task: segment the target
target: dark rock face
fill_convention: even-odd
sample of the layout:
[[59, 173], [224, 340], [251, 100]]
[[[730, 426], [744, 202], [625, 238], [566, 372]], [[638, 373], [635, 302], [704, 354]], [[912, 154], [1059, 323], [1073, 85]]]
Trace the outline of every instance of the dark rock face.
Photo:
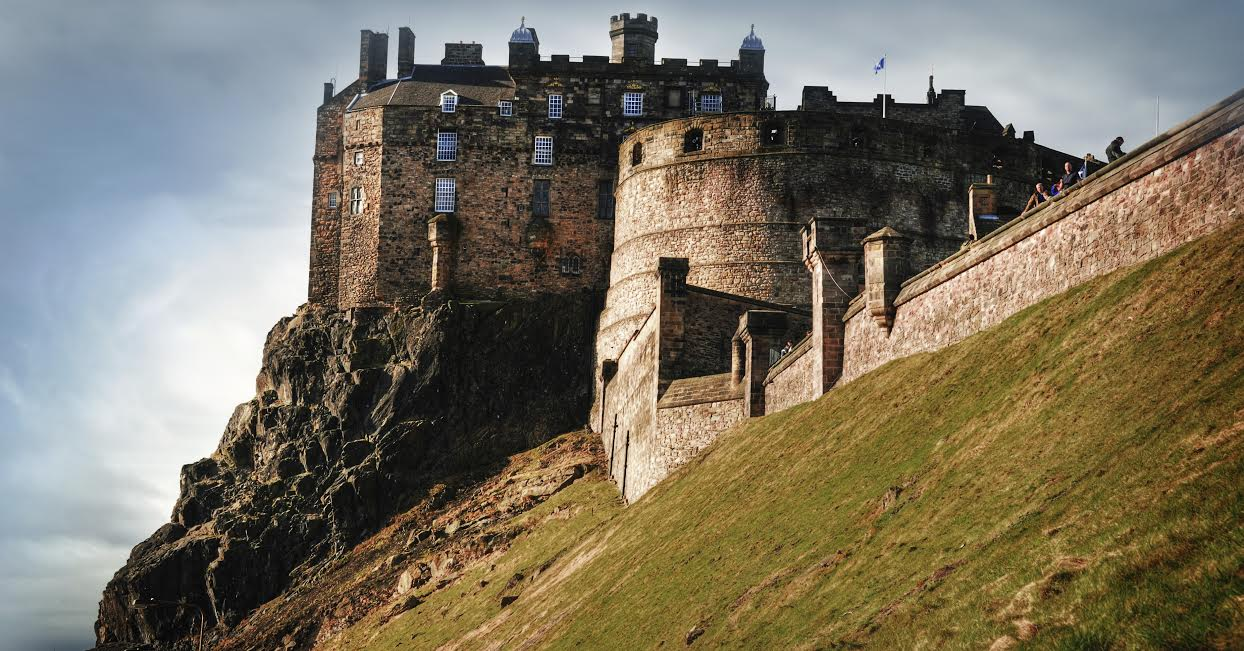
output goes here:
[[357, 309], [339, 313], [305, 306], [276, 325], [267, 338], [255, 398], [237, 407], [213, 456], [182, 467], [180, 495], [169, 522], [139, 544], [105, 589], [96, 626], [98, 644], [137, 642], [164, 648], [193, 648], [201, 625], [211, 633], [225, 630], [379, 528], [444, 476], [483, 467], [586, 422], [591, 390], [591, 343], [596, 297], [581, 294], [502, 304], [443, 303], [418, 310]]

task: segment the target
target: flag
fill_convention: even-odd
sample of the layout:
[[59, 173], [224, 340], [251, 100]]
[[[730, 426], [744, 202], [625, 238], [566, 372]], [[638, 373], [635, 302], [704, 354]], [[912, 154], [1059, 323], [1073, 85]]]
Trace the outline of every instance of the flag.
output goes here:
[[885, 69], [885, 57], [883, 56], [874, 67], [874, 74], [878, 74], [880, 72]]

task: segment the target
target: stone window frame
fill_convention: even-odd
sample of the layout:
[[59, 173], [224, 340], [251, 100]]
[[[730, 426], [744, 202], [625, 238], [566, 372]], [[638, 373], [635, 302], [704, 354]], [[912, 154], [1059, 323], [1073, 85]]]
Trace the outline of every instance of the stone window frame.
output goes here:
[[458, 149], [458, 134], [456, 130], [439, 130], [437, 134], [436, 161], [441, 162], [451, 162], [456, 161]]
[[564, 96], [561, 94], [550, 94], [547, 99], [548, 111], [548, 119], [562, 119], [564, 111]]
[[553, 166], [553, 136], [539, 136], [534, 136], [532, 164], [540, 166]]
[[435, 179], [435, 185], [434, 212], [441, 213], [452, 213], [456, 211], [456, 178], [452, 177], [439, 177]]
[[365, 153], [362, 151], [356, 151], [353, 155], [353, 162], [354, 166], [359, 167], [363, 166], [365, 162]]
[[339, 208], [340, 196], [339, 192], [334, 190], [329, 193], [328, 198], [328, 210], [335, 210]]
[[455, 113], [458, 102], [458, 94], [451, 89], [443, 92], [440, 96], [440, 105], [442, 113]]
[[360, 186], [353, 186], [350, 192], [350, 213], [354, 215], [362, 214], [365, 209], [365, 203], [366, 199], [364, 189]]
[[582, 274], [582, 257], [575, 253], [569, 253], [558, 257], [559, 274], [566, 276], [577, 276]]
[[643, 115], [644, 105], [644, 93], [640, 91], [628, 91], [623, 94], [622, 108], [624, 117], [635, 117]]
[[698, 99], [699, 107], [699, 112], [706, 113], [723, 113], [723, 97], [721, 93], [709, 93], [707, 94], [701, 94]]
[[504, 117], [512, 117], [514, 109], [514, 102], [510, 100], [499, 100], [498, 105], [499, 116]]

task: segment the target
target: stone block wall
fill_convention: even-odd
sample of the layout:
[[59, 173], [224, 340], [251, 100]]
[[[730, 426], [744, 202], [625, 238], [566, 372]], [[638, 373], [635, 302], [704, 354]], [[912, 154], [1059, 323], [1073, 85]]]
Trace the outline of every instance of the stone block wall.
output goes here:
[[812, 400], [819, 396], [815, 380], [818, 370], [814, 365], [816, 357], [810, 353], [812, 338], [808, 337], [798, 343], [792, 351], [782, 358], [774, 365], [765, 381], [765, 413], [773, 413]]
[[608, 457], [608, 471], [622, 492], [624, 500], [639, 494], [632, 487], [637, 481], [639, 485], [650, 485], [651, 479], [661, 466], [657, 462], [659, 445], [656, 439], [656, 406], [658, 391], [658, 352], [659, 320], [654, 309], [644, 321], [632, 337], [626, 341], [616, 362], [616, 374], [611, 377], [601, 378], [599, 396], [603, 398], [596, 425], [599, 429]]
[[1242, 90], [1204, 113], [1158, 137], [1077, 185], [1074, 191], [1045, 204], [977, 242], [973, 246], [905, 282], [897, 298], [893, 327], [888, 333], [865, 310], [858, 296], [847, 316], [843, 382], [847, 382], [891, 360], [947, 346], [998, 323], [1027, 306], [1086, 281], [1124, 267], [1141, 263], [1244, 218], [1244, 94]]
[[[343, 119], [343, 137], [344, 153], [341, 171], [343, 192], [341, 199], [341, 235], [338, 289], [340, 308], [374, 305], [383, 298], [378, 292], [379, 268], [380, 225], [384, 202], [382, 194], [382, 159], [384, 152], [383, 142], [382, 113], [376, 109], [346, 113]], [[351, 211], [350, 200], [351, 188], [361, 188], [364, 196], [363, 211], [356, 215]], [[362, 153], [361, 165], [355, 162], [355, 153]]]

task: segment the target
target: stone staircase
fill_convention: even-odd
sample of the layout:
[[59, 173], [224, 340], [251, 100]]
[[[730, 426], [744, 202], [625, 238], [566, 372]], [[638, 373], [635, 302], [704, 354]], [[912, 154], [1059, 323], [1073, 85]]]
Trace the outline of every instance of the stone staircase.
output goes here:
[[658, 401], [657, 409], [741, 399], [743, 395], [742, 386], [735, 387], [731, 380], [731, 373], [727, 372], [719, 374], [687, 378], [675, 379], [665, 389]]

